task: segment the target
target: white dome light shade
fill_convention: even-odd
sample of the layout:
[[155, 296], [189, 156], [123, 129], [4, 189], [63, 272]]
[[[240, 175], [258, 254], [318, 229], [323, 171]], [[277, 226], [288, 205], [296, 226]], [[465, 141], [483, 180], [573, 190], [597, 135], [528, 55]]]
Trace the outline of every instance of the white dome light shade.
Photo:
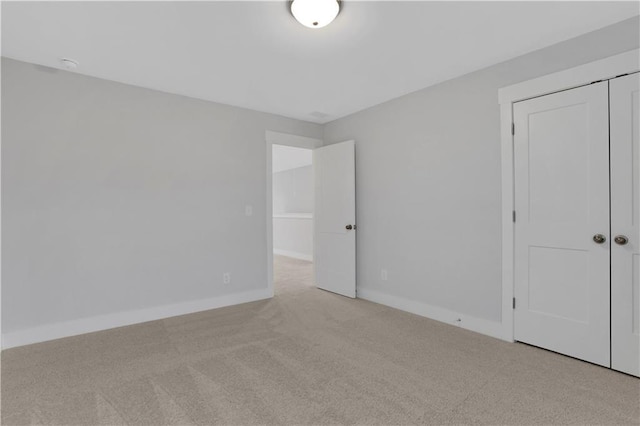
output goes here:
[[321, 28], [332, 22], [338, 14], [340, 7], [337, 0], [293, 0], [291, 4], [291, 11], [294, 17], [303, 25], [310, 28]]

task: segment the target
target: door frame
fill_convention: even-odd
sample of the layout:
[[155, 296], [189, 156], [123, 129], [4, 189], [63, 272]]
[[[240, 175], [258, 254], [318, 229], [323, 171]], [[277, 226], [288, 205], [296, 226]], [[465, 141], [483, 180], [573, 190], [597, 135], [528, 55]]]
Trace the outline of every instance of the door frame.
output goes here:
[[324, 146], [323, 140], [309, 137], [267, 130], [265, 131], [266, 151], [266, 227], [267, 273], [267, 288], [271, 298], [274, 294], [273, 269], [273, 198], [272, 175], [272, 148], [274, 144], [308, 149], [312, 150]]
[[514, 312], [513, 303], [515, 280], [514, 268], [515, 258], [515, 229], [514, 222], [515, 202], [513, 132], [513, 103], [520, 101], [582, 86], [598, 81], [610, 79], [626, 74], [640, 71], [640, 49], [635, 49], [576, 67], [498, 89], [498, 98], [500, 106], [500, 114], [502, 197], [501, 213], [502, 223], [502, 339], [508, 341], [514, 342]]

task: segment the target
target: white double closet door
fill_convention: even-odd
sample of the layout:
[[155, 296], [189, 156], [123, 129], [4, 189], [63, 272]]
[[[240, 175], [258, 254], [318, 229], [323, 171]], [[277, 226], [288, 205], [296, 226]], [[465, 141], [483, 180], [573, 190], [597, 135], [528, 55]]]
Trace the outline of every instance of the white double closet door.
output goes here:
[[637, 73], [519, 102], [514, 104], [515, 230], [515, 300], [514, 325], [515, 339], [634, 375], [640, 375], [640, 132], [639, 77]]

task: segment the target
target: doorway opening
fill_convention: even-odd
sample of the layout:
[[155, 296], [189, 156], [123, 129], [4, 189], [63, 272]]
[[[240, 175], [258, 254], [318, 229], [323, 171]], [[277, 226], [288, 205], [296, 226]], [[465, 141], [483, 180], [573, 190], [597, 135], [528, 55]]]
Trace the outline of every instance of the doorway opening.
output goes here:
[[[306, 271], [293, 280], [300, 283], [306, 275], [314, 278], [303, 281], [306, 285], [298, 286], [298, 290], [305, 290], [314, 287], [351, 298], [356, 298], [356, 277], [355, 140], [350, 140], [323, 146], [323, 140], [275, 132], [266, 131], [267, 156], [266, 178], [267, 274], [269, 292], [274, 295], [274, 259], [283, 260], [274, 256], [274, 244], [279, 255], [301, 262], [308, 261]], [[312, 183], [302, 184], [302, 176], [295, 176], [281, 179], [278, 175], [275, 182], [284, 181], [283, 188], [290, 187], [309, 188], [306, 193], [298, 192], [293, 204], [274, 199], [274, 180], [273, 165], [274, 145], [311, 151], [312, 164], [308, 176], [312, 178]], [[308, 234], [306, 247], [311, 247], [310, 254], [298, 237], [298, 246], [284, 245], [281, 234], [274, 235], [274, 227], [285, 228], [282, 224], [274, 225], [274, 210], [278, 221], [306, 220], [310, 222], [312, 233]], [[278, 278], [283, 282], [289, 279], [284, 268], [278, 270]], [[311, 208], [296, 203], [304, 198], [311, 201]], [[298, 224], [299, 230], [292, 233], [301, 238], [303, 225]]]
[[322, 140], [296, 135], [266, 131], [267, 168], [266, 184], [267, 200], [266, 212], [267, 230], [267, 257], [268, 285], [272, 294], [279, 294], [306, 290], [314, 287], [314, 190], [313, 150], [322, 146]]
[[272, 149], [272, 211], [274, 275], [274, 289], [276, 294], [294, 292], [313, 287], [313, 229], [314, 207], [314, 186], [313, 153], [311, 149], [273, 144]]

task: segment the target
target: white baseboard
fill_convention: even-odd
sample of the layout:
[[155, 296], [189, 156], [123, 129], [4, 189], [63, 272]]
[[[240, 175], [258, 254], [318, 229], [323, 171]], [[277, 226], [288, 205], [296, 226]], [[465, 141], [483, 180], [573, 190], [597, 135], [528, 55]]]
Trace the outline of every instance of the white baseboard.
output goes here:
[[2, 334], [2, 349], [4, 349], [62, 338], [145, 322], [234, 305], [271, 298], [273, 294], [270, 289], [262, 289], [201, 300], [198, 300], [131, 311], [121, 312], [62, 322], [35, 327]]
[[307, 254], [291, 251], [278, 249], [274, 249], [273, 252], [276, 255], [280, 255], [297, 259], [309, 261], [313, 261], [313, 256], [309, 254]]
[[385, 294], [375, 290], [361, 288], [357, 288], [357, 297], [362, 299], [381, 304], [455, 326], [503, 340], [504, 340], [504, 333], [502, 323], [474, 317], [464, 314], [459, 313], [443, 308], [426, 304], [425, 303]]

